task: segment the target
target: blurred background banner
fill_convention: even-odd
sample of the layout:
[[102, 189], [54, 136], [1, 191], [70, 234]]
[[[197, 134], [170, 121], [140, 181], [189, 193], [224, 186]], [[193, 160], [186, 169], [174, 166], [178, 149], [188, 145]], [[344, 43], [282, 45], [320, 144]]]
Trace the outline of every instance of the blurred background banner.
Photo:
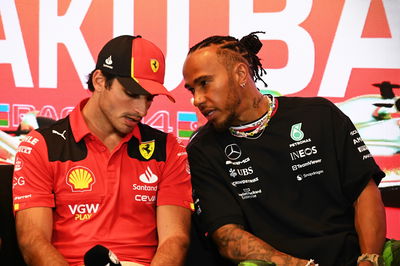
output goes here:
[[165, 85], [178, 101], [174, 105], [164, 97], [157, 97], [143, 122], [166, 132], [171, 132], [187, 143], [189, 135], [205, 121], [191, 104], [191, 94], [183, 87], [182, 66], [188, 50], [194, 44], [211, 35], [232, 35], [239, 38], [253, 31], [266, 31], [260, 37], [264, 45], [259, 54], [268, 73], [263, 79], [270, 85], [265, 89], [262, 83], [257, 83], [262, 92], [278, 95], [305, 96], [323, 96], [335, 102], [353, 121], [377, 161], [387, 175], [380, 186], [400, 186], [400, 101], [400, 0], [273, 0], [152, 0], [0, 0], [0, 129], [4, 131], [16, 129], [25, 113], [38, 111], [37, 115], [58, 119], [65, 117], [81, 99], [90, 95], [85, 84], [87, 76], [94, 67], [98, 52], [109, 39], [122, 34], [141, 35], [155, 43], [161, 48], [166, 56], [166, 76]]

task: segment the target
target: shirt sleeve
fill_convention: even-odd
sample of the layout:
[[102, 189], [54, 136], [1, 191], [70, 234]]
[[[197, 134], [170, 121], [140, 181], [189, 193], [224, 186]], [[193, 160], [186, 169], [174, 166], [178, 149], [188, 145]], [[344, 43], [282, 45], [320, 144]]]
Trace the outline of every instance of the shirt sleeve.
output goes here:
[[243, 215], [241, 209], [227, 185], [224, 179], [224, 175], [226, 175], [225, 166], [222, 158], [218, 159], [216, 155], [218, 152], [216, 147], [207, 153], [206, 147], [198, 148], [202, 145], [192, 145], [188, 150], [189, 162], [192, 176], [193, 192], [195, 204], [195, 218], [201, 226], [200, 230], [206, 235], [212, 233], [220, 227], [227, 224], [237, 224], [245, 226]]
[[351, 120], [338, 108], [332, 103], [333, 112], [332, 113], [332, 118], [334, 127], [334, 139], [337, 149], [337, 159], [339, 167], [341, 182], [343, 188], [344, 194], [350, 202], [354, 202], [365, 187], [371, 178], [373, 178], [377, 185], [385, 175], [378, 166], [375, 161]]
[[20, 144], [17, 151], [14, 168], [13, 181], [13, 194], [14, 212], [33, 207], [54, 207], [55, 205], [53, 191], [52, 193], [53, 182], [49, 163], [47, 157], [47, 148], [46, 143], [41, 134], [36, 131], [32, 131]]
[[159, 184], [159, 189], [157, 199], [157, 206], [164, 205], [172, 205], [181, 206], [193, 210], [192, 190], [190, 172], [187, 157], [187, 153], [185, 147], [181, 144], [180, 144], [176, 138], [169, 134], [167, 135], [167, 157], [163, 171], [162, 178]]

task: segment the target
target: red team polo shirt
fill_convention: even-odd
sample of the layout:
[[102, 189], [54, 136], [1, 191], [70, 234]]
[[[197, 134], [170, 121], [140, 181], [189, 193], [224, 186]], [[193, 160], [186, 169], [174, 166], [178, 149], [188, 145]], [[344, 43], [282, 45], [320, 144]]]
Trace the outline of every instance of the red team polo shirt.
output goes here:
[[14, 210], [17, 211], [33, 207], [53, 207], [53, 226], [52, 243], [71, 265], [82, 265], [84, 253], [96, 244], [100, 244], [112, 250], [120, 260], [138, 262], [146, 265], [150, 263], [155, 253], [158, 244], [156, 226], [156, 206], [165, 205], [175, 205], [191, 209], [192, 203], [190, 178], [185, 147], [179, 143], [175, 137], [142, 124], [140, 124], [111, 152], [89, 131], [80, 111], [86, 103], [87, 98], [66, 117], [50, 127], [31, 132], [20, 145], [15, 161], [13, 194], [14, 198]]

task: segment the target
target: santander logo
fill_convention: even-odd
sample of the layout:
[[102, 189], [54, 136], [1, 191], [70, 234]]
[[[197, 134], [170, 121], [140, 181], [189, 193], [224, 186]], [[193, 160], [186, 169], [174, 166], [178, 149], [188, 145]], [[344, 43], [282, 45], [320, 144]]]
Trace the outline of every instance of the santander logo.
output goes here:
[[147, 167], [145, 173], [141, 174], [139, 177], [140, 181], [143, 181], [141, 182], [149, 184], [151, 183], [155, 183], [158, 179], [157, 175], [154, 174], [150, 168], [151, 167]]

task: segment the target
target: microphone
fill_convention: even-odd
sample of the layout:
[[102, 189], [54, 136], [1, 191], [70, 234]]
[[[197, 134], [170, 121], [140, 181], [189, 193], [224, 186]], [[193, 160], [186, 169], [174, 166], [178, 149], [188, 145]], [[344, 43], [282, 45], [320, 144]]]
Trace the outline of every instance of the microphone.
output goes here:
[[105, 247], [101, 245], [96, 245], [86, 252], [84, 256], [84, 262], [85, 266], [121, 266], [121, 264], [118, 259], [117, 257], [112, 251]]

